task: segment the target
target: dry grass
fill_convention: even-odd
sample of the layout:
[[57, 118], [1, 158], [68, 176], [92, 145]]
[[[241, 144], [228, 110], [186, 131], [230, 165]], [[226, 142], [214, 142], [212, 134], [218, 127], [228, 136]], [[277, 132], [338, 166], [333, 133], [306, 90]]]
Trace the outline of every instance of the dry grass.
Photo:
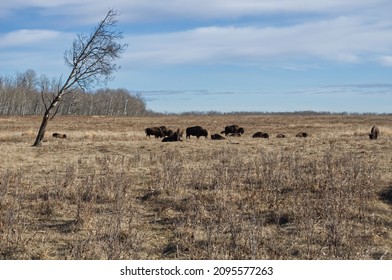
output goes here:
[[[391, 116], [229, 116], [98, 117], [58, 117], [49, 124], [45, 143], [42, 148], [31, 148], [40, 119], [36, 117], [0, 117], [0, 259], [392, 259], [392, 146]], [[222, 141], [192, 138], [183, 142], [163, 143], [159, 140], [145, 138], [144, 127], [165, 125], [173, 129], [197, 125], [205, 126], [210, 134], [222, 131], [225, 125], [237, 124], [245, 128], [244, 136]], [[380, 128], [381, 138], [376, 141], [369, 141], [367, 134], [373, 124]], [[271, 135], [271, 139], [254, 139], [250, 137], [256, 131], [265, 131]], [[53, 132], [67, 133], [68, 139], [55, 139], [50, 137]], [[307, 131], [311, 137], [303, 139], [294, 137], [296, 132]], [[274, 137], [281, 132], [288, 138], [278, 139]]]

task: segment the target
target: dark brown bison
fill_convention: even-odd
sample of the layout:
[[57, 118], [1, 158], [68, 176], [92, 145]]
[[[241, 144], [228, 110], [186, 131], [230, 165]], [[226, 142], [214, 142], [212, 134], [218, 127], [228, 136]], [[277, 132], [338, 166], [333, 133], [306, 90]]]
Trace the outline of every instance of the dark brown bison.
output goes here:
[[165, 136], [164, 132], [163, 132], [161, 127], [149, 127], [151, 128], [146, 128], [145, 130], [146, 136], [151, 137], [149, 136], [154, 135], [156, 139], [157, 138], [163, 138]]
[[252, 137], [255, 138], [269, 138], [269, 134], [264, 132], [257, 132], [255, 133], [254, 133]]
[[301, 133], [297, 133], [296, 136], [296, 137], [305, 138], [309, 136], [308, 133], [304, 132], [299, 132]]
[[172, 136], [174, 134], [173, 130], [165, 130], [164, 133], [165, 136]]
[[165, 136], [169, 136], [173, 135], [174, 132], [166, 127], [167, 126], [160, 126], [159, 128], [161, 129], [164, 135]]
[[379, 134], [379, 128], [377, 126], [373, 126], [371, 129], [371, 131], [369, 135], [369, 138], [372, 140], [376, 140], [378, 138]]
[[287, 137], [283, 134], [279, 134], [275, 137], [278, 138], [284, 138]]
[[219, 134], [213, 134], [212, 136], [211, 134], [211, 139], [214, 140], [222, 140], [227, 139]]
[[190, 136], [196, 136], [198, 138], [202, 136], [206, 137], [207, 139], [208, 135], [208, 131], [201, 126], [195, 126], [193, 127], [188, 127], [186, 130], [186, 138], [189, 139], [190, 139]]
[[243, 128], [238, 126], [239, 125], [229, 125], [231, 126], [226, 126], [224, 131], [221, 132], [222, 135], [223, 133], [227, 136], [228, 135], [240, 135], [244, 133], [244, 129]]
[[182, 141], [182, 137], [183, 133], [180, 129], [176, 129], [178, 130], [175, 132], [170, 136], [166, 137], [162, 139], [162, 142], [169, 142]]
[[54, 133], [53, 132], [52, 137], [57, 138], [63, 138], [61, 139], [67, 138], [67, 135], [65, 134], [58, 133]]

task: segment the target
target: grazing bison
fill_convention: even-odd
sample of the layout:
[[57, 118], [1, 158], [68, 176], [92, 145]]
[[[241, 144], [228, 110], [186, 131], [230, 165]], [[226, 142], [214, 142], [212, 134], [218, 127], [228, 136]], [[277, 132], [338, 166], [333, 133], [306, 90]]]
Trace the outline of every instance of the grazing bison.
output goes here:
[[221, 132], [222, 135], [223, 133], [227, 136], [228, 135], [233, 135], [231, 136], [237, 135], [239, 136], [244, 133], [244, 129], [243, 128], [238, 126], [239, 125], [229, 125], [231, 126], [226, 126], [224, 131]]
[[371, 131], [369, 135], [369, 138], [372, 140], [376, 140], [378, 138], [379, 134], [379, 128], [377, 126], [373, 126], [371, 129]]
[[161, 127], [153, 127], [149, 128], [146, 128], [145, 130], [146, 136], [150, 137], [150, 135], [154, 135], [156, 139], [157, 138], [163, 138], [165, 136], [164, 132], [163, 132]]
[[257, 132], [255, 133], [254, 133], [252, 137], [255, 138], [269, 138], [269, 134], [264, 132]]
[[162, 142], [169, 142], [182, 141], [182, 136], [183, 132], [179, 129], [178, 128], [176, 132], [175, 132], [170, 136], [166, 137], [162, 139]]
[[227, 139], [219, 134], [213, 134], [212, 136], [211, 134], [211, 139], [214, 140], [222, 140]]
[[192, 127], [188, 127], [186, 130], [186, 136], [187, 140], [189, 138], [190, 140], [190, 136], [196, 136], [198, 139], [201, 136], [208, 137], [208, 131], [201, 126], [196, 126]]
[[275, 137], [278, 138], [284, 138], [287, 137], [283, 134], [279, 134]]
[[67, 135], [66, 134], [54, 133], [53, 132], [52, 137], [57, 138], [63, 138], [61, 139], [67, 138]]
[[296, 136], [297, 137], [304, 138], [308, 137], [308, 133], [304, 132], [299, 132], [301, 133], [297, 133]]

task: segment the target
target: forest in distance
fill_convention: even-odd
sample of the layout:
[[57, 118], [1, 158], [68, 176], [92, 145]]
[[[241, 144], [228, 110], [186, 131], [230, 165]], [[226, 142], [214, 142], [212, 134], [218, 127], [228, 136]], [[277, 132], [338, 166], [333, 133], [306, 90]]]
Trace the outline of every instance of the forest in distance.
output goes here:
[[[45, 102], [51, 99], [56, 92], [59, 82], [58, 80], [49, 78], [45, 75], [38, 76], [34, 70], [28, 70], [22, 73], [17, 73], [14, 77], [8, 76], [0, 76], [0, 115], [6, 116], [15, 115], [42, 115], [45, 110]], [[65, 95], [57, 112], [58, 115], [97, 115], [120, 116], [138, 116], [147, 114], [146, 104], [140, 95], [132, 94], [127, 89], [99, 89], [95, 91], [86, 91], [78, 90], [75, 94]]]
[[[392, 115], [392, 112], [382, 113], [375, 113], [370, 111], [365, 113], [347, 112], [313, 111], [314, 110], [277, 112], [271, 111], [242, 111], [222, 112], [214, 110], [205, 111], [201, 110], [188, 111], [179, 113], [164, 112], [164, 113], [158, 112], [148, 109], [148, 105], [141, 93], [134, 93], [127, 89], [123, 88], [116, 89], [106, 88], [102, 88], [92, 91], [85, 91], [79, 90], [75, 94], [65, 95], [59, 108], [57, 114], [60, 115], [73, 115], [90, 116], [95, 115], [118, 116], [136, 116], [159, 115], [245, 115], [251, 114], [256, 115], [365, 115]], [[13, 76], [4, 76], [0, 75], [0, 116], [25, 115], [42, 115], [45, 110], [44, 101], [51, 99], [58, 86], [58, 80], [49, 78], [45, 75], [39, 75], [33, 70], [29, 69], [24, 72], [17, 73]]]

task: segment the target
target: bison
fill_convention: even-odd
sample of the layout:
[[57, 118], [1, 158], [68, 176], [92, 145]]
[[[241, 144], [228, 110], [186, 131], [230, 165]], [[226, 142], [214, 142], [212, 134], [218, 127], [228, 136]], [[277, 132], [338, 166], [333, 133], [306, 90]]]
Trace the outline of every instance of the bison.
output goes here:
[[164, 133], [165, 136], [172, 136], [174, 134], [173, 130], [165, 130]]
[[195, 126], [191, 127], [188, 127], [186, 130], [186, 136], [187, 140], [189, 138], [190, 140], [190, 136], [196, 136], [198, 139], [200, 136], [204, 136], [206, 139], [208, 136], [208, 131], [201, 126]]
[[174, 132], [166, 127], [167, 126], [160, 126], [159, 128], [161, 129], [164, 135], [165, 136], [169, 136], [173, 135]]
[[305, 138], [309, 136], [308, 133], [304, 132], [299, 132], [301, 133], [297, 133], [296, 136], [296, 137]]
[[157, 138], [163, 138], [165, 136], [164, 132], [163, 132], [161, 127], [149, 127], [151, 128], [146, 128], [145, 130], [146, 136], [151, 137], [149, 136], [154, 135], [156, 139]]
[[269, 134], [265, 132], [257, 132], [255, 133], [254, 133], [252, 137], [255, 138], [269, 138]]
[[243, 128], [238, 126], [239, 125], [229, 125], [231, 126], [226, 126], [224, 131], [221, 132], [222, 135], [223, 133], [227, 136], [228, 135], [237, 135], [239, 136], [244, 133], [244, 129]]
[[279, 134], [275, 137], [278, 138], [284, 138], [287, 137], [283, 134]]
[[183, 132], [179, 129], [178, 128], [176, 132], [175, 132], [170, 136], [166, 137], [162, 139], [162, 142], [169, 142], [182, 141], [182, 136]]
[[377, 126], [373, 126], [371, 129], [371, 131], [369, 135], [369, 138], [372, 140], [376, 140], [378, 138], [379, 134], [379, 128]]
[[211, 139], [214, 140], [222, 140], [227, 139], [219, 134], [213, 134], [212, 136], [211, 134]]
[[63, 138], [61, 139], [67, 138], [67, 135], [65, 134], [58, 133], [54, 133], [53, 132], [52, 137], [57, 138]]

